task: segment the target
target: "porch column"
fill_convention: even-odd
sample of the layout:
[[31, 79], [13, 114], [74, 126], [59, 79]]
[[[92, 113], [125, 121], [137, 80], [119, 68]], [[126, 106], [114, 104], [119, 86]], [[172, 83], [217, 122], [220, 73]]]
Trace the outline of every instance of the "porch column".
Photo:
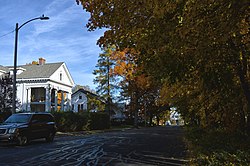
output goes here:
[[67, 103], [66, 107], [66, 111], [71, 110], [71, 102], [69, 98], [69, 94], [70, 93], [66, 92], [66, 99]]
[[64, 91], [61, 91], [61, 110], [64, 111]]
[[51, 110], [51, 89], [49, 85], [46, 87], [46, 93], [45, 108], [45, 112], [50, 112]]
[[31, 101], [31, 88], [27, 88], [27, 92], [26, 101], [27, 99], [26, 104], [26, 110], [27, 112], [31, 112], [31, 105], [30, 107]]
[[57, 113], [58, 109], [58, 99], [57, 92], [59, 91], [55, 90], [55, 102], [54, 100], [55, 106], [55, 110]]

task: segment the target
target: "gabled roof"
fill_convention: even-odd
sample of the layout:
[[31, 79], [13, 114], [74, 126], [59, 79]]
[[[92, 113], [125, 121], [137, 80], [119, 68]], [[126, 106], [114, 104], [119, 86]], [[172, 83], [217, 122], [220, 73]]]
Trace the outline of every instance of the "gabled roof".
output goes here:
[[79, 92], [81, 92], [87, 95], [89, 95], [93, 96], [98, 97], [98, 95], [84, 89], [78, 89], [77, 91], [72, 94], [72, 96], [73, 96]]
[[2, 72], [7, 73], [9, 72], [9, 69], [6, 67], [0, 65], [0, 71], [4, 71]]
[[97, 99], [103, 103], [105, 103], [107, 102], [98, 95], [94, 93], [84, 89], [78, 89], [77, 91], [72, 94], [72, 97], [76, 95], [77, 93], [81, 93], [80, 92], [92, 97], [96, 98]]
[[41, 65], [27, 65], [17, 66], [25, 69], [23, 72], [18, 75], [17, 76], [18, 79], [24, 79], [41, 78], [49, 78], [63, 63], [64, 62], [61, 62], [57, 63], [48, 63]]

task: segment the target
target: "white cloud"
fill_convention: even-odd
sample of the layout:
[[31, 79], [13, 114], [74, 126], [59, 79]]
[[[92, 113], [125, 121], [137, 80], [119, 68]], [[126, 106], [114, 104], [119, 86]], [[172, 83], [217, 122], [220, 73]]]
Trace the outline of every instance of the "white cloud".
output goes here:
[[[46, 23], [38, 22], [35, 26], [35, 32], [33, 35], [37, 36], [41, 34], [42, 33], [50, 32], [58, 30], [62, 28], [69, 28], [68, 25], [76, 19], [84, 21], [83, 16], [88, 17], [88, 14], [86, 13], [83, 15], [84, 12], [80, 7], [73, 3], [68, 6], [66, 6], [66, 5], [68, 1], [55, 0], [48, 6], [44, 12], [46, 16], [48, 16], [51, 18], [47, 21], [50, 23]], [[86, 18], [85, 21], [87, 21]]]

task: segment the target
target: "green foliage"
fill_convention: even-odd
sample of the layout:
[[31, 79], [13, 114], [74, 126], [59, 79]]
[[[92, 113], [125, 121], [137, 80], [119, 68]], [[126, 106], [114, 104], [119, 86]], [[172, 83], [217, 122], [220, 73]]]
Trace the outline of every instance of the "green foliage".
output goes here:
[[92, 130], [96, 130], [109, 129], [110, 127], [109, 115], [106, 113], [101, 112], [97, 112], [95, 113], [90, 113], [90, 123], [89, 128]]
[[68, 112], [53, 112], [53, 114], [55, 118], [56, 126], [57, 124], [58, 131], [77, 131], [88, 130], [88, 125], [89, 117], [88, 113], [75, 113], [70, 111]]
[[92, 73], [95, 75], [94, 84], [95, 82], [98, 86], [97, 89], [97, 93], [101, 95], [105, 100], [109, 99], [107, 98], [112, 96], [118, 87], [116, 85], [116, 81], [115, 76], [110, 73], [112, 72], [110, 72], [114, 65], [114, 61], [111, 59], [110, 58], [116, 48], [113, 46], [111, 46], [109, 47], [101, 49], [103, 50], [103, 53], [99, 55], [98, 61], [96, 67], [97, 69]]
[[250, 162], [249, 157], [250, 157], [250, 153], [239, 151], [234, 152], [236, 153], [230, 153], [223, 151], [221, 152], [214, 152], [210, 155], [209, 156], [201, 154], [196, 159], [192, 160], [190, 165], [199, 166], [201, 165], [206, 166], [226, 166], [224, 165], [231, 166], [235, 166], [239, 165], [244, 166], [248, 166]]
[[0, 123], [4, 122], [12, 113], [11, 111], [3, 111], [5, 112], [0, 112]]
[[12, 98], [13, 90], [12, 86], [13, 82], [12, 84], [12, 79], [10, 75], [8, 74], [1, 76], [0, 79], [0, 112], [11, 111], [12, 105]]
[[250, 159], [250, 138], [248, 135], [241, 132], [240, 131], [232, 133], [224, 130], [207, 130], [200, 128], [192, 128], [188, 127], [190, 128], [186, 128], [187, 139], [189, 143], [189, 147], [188, 147], [191, 151], [190, 155], [192, 159], [189, 165], [248, 165], [250, 162], [249, 157]]
[[112, 105], [112, 103], [115, 98], [115, 94], [118, 90], [119, 92], [119, 87], [117, 85], [117, 77], [114, 75], [113, 75], [111, 71], [112, 71], [115, 64], [115, 62], [112, 58], [111, 60], [112, 53], [113, 55], [116, 49], [116, 48], [113, 44], [112, 46], [109, 46], [102, 49], [103, 51], [103, 53], [99, 55], [99, 57], [98, 62], [96, 66], [97, 68], [93, 73], [95, 76], [94, 83], [98, 85], [96, 89], [97, 89], [97, 93], [100, 95], [103, 100], [104, 103], [105, 101], [106, 106], [105, 108], [101, 108], [109, 112], [110, 117], [111, 115], [111, 111], [113, 110]]
[[[247, 124], [250, 131], [250, 86], [249, 82], [250, 78], [249, 68], [250, 56], [250, 41], [249, 21], [250, 11], [248, 0], [219, 0], [215, 1], [199, 0], [177, 0], [179, 1], [165, 0], [126, 1], [120, 0], [78, 0], [86, 11], [91, 13], [89, 21], [87, 25], [90, 31], [103, 27], [108, 29], [98, 41], [99, 46], [105, 46], [113, 44], [120, 50], [127, 48], [136, 50], [136, 65], [142, 68], [140, 71], [156, 80], [164, 85], [161, 90], [161, 102], [163, 105], [171, 103], [178, 108], [187, 123], [191, 123], [206, 128], [226, 128], [230, 130], [246, 129]], [[139, 94], [143, 91], [138, 92], [138, 87], [132, 89], [131, 94]], [[142, 74], [137, 72], [133, 76]]]
[[67, 112], [53, 112], [54, 118], [55, 116], [55, 120], [58, 130], [58, 131], [69, 132], [75, 131], [92, 130], [99, 130], [111, 128], [110, 127], [109, 117], [108, 114], [101, 112], [94, 113], [90, 112], [75, 113], [70, 111]]
[[101, 111], [105, 111], [105, 104], [98, 96], [88, 95], [87, 94], [88, 100], [88, 104], [87, 102], [88, 106], [88, 111], [95, 110]]

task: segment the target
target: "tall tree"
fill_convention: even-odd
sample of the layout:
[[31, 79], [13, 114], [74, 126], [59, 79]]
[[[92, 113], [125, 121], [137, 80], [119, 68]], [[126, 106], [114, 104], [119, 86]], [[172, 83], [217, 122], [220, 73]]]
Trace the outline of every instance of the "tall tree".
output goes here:
[[[182, 73], [185, 74], [178, 80], [185, 86], [183, 90], [185, 95], [181, 98], [189, 96], [188, 106], [196, 107], [194, 110], [200, 121], [207, 125], [217, 124], [232, 128], [236, 126], [244, 127], [246, 121], [250, 122], [250, 118], [245, 119], [245, 116], [249, 116], [249, 82], [249, 54], [249, 24], [249, 4], [246, 0], [236, 1], [228, 1], [224, 0], [214, 1], [207, 1], [187, 1], [181, 19], [181, 23], [176, 31], [179, 35], [181, 41], [175, 46], [180, 49], [178, 52], [179, 58], [184, 69]], [[193, 102], [196, 98], [203, 104], [197, 107], [197, 102]], [[229, 118], [234, 120], [234, 124], [228, 121]], [[243, 126], [239, 126], [242, 121]], [[248, 122], [248, 128], [250, 127]]]
[[159, 86], [155, 80], [150, 76], [146, 74], [143, 67], [138, 64], [138, 59], [137, 57], [139, 52], [134, 49], [127, 48], [122, 51], [116, 51], [110, 58], [116, 62], [113, 71], [114, 75], [118, 75], [122, 78], [120, 82], [120, 86], [122, 87], [122, 92], [121, 90], [122, 95], [126, 97], [127, 101], [129, 101], [129, 109], [134, 119], [134, 126], [138, 128], [138, 115], [139, 109], [143, 115], [145, 120], [148, 115], [152, 117], [157, 114], [153, 111], [156, 110], [159, 105], [156, 100], [159, 98]]
[[[249, 2], [246, 0], [220, 0], [216, 1], [212, 0], [179, 0], [175, 1], [169, 0], [143, 0], [133, 1], [111, 0], [78, 0], [82, 5], [91, 15], [87, 27], [91, 30], [104, 27], [108, 29], [98, 42], [102, 46], [110, 44], [115, 44], [119, 49], [132, 48], [140, 52], [136, 56], [138, 65], [143, 68], [147, 75], [150, 75], [164, 84], [161, 92], [162, 101], [175, 103], [187, 121], [194, 121], [198, 124], [207, 127], [223, 126], [230, 129], [232, 126], [241, 127], [241, 122], [250, 129], [250, 117], [249, 52], [250, 47], [249, 44]], [[234, 119], [235, 124], [230, 123], [227, 119]]]
[[112, 99], [114, 99], [114, 95], [117, 90], [116, 81], [115, 77], [110, 72], [114, 65], [114, 62], [110, 57], [113, 53], [115, 51], [115, 47], [114, 46], [110, 46], [103, 49], [103, 53], [100, 54], [99, 57], [96, 67], [98, 69], [94, 70], [93, 74], [96, 75], [95, 80], [94, 78], [94, 83], [98, 84], [97, 88], [97, 92], [105, 101], [106, 99], [107, 107], [106, 109], [108, 110], [110, 117], [111, 115], [111, 111]]

